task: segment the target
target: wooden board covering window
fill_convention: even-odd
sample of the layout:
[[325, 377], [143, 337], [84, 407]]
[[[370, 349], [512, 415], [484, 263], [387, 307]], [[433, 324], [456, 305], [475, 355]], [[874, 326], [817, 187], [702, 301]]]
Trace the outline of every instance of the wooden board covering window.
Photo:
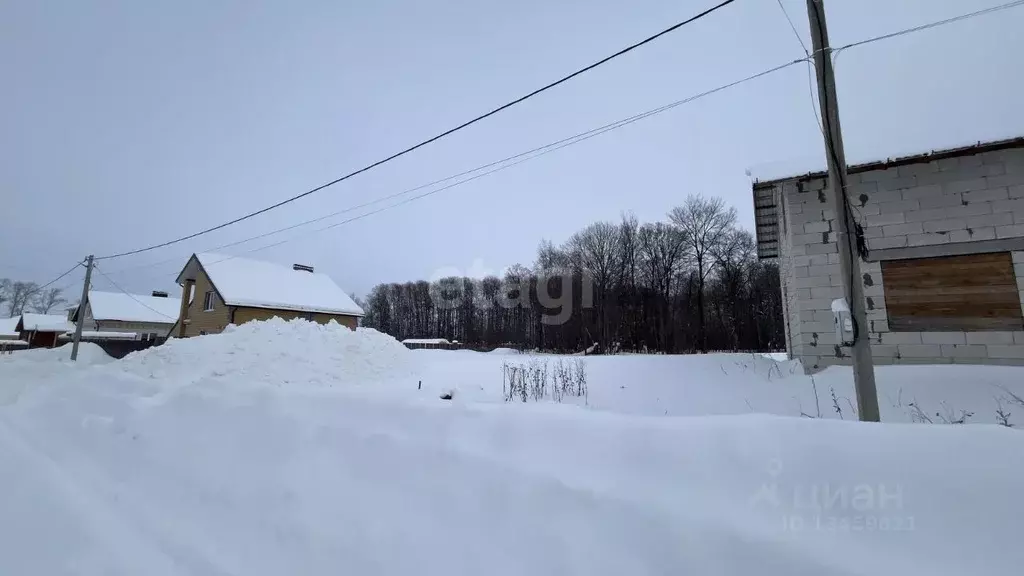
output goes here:
[[1024, 325], [1020, 300], [1010, 252], [885, 261], [881, 262], [882, 277], [890, 331], [958, 331], [1021, 330]]

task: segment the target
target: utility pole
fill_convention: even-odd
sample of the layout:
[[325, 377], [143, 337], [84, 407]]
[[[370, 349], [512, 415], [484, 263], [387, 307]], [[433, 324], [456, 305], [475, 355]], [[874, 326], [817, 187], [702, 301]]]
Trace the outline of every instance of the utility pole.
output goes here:
[[859, 419], [863, 421], [879, 422], [880, 418], [864, 298], [856, 236], [850, 232], [857, 230], [847, 199], [847, 171], [839, 116], [831, 49], [829, 44], [824, 4], [824, 0], [807, 0], [814, 59], [828, 166], [828, 173], [836, 224], [837, 243], [845, 297], [851, 312], [854, 325], [852, 360]]
[[87, 258], [87, 268], [85, 277], [79, 306], [71, 356], [71, 361], [76, 361], [83, 327], [85, 318], [85, 313], [88, 302], [88, 293], [94, 261], [94, 256], [90, 254]]

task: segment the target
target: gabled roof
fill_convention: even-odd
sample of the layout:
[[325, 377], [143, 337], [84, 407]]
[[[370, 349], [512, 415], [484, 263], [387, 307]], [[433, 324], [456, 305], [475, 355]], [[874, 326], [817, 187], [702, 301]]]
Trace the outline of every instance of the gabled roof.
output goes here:
[[188, 279], [195, 279], [199, 267], [203, 270], [226, 305], [247, 307], [355, 316], [364, 316], [364, 311], [326, 274], [295, 270], [288, 266], [267, 262], [210, 253], [199, 253], [193, 255], [177, 278], [177, 283], [182, 284]]
[[66, 315], [54, 315], [30, 313], [23, 313], [16, 327], [17, 331], [56, 332], [62, 333], [75, 330], [75, 325], [68, 321]]
[[180, 298], [158, 297], [139, 295], [131, 295], [119, 292], [106, 292], [90, 290], [88, 294], [88, 300], [93, 319], [99, 321], [114, 321], [160, 323], [170, 324], [176, 321], [180, 311], [181, 302]]
[[16, 330], [20, 317], [10, 318], [0, 319], [0, 337], [15, 337], [19, 336], [19, 332]]

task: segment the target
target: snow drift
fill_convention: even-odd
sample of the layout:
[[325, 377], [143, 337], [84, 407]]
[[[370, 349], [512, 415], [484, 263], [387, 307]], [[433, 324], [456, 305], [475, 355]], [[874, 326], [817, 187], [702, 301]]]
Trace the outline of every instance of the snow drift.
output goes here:
[[[440, 359], [473, 370], [501, 364], [503, 358], [471, 353], [423, 354], [373, 331], [277, 320], [240, 326], [220, 335], [175, 341], [112, 362], [72, 367], [63, 362], [0, 361], [0, 390], [13, 380], [25, 383], [24, 393], [0, 409], [0, 574], [246, 575], [311, 574], [579, 575], [707, 574], [868, 575], [1020, 573], [1024, 560], [1017, 534], [1024, 434], [997, 426], [878, 425], [760, 415], [686, 418], [623, 414], [560, 405], [447, 402], [407, 381], [421, 359]], [[623, 362], [614, 389], [626, 394], [646, 372], [678, 370], [707, 386], [772, 371], [754, 384], [766, 388], [784, 376], [763, 357], [722, 370], [711, 356], [677, 360], [636, 357], [595, 361], [590, 373]], [[607, 411], [618, 397], [606, 393]]]
[[414, 380], [415, 365], [408, 349], [390, 336], [368, 328], [353, 330], [333, 322], [323, 325], [299, 319], [290, 321], [274, 318], [270, 320], [228, 327], [223, 333], [184, 339], [170, 339], [163, 345], [131, 354], [118, 363], [118, 370], [137, 376], [181, 384], [194, 383], [209, 379], [236, 380], [249, 384], [332, 386]]

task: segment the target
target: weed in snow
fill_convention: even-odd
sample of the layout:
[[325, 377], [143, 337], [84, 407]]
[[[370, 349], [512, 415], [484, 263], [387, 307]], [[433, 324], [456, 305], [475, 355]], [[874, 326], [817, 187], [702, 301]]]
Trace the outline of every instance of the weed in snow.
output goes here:
[[584, 360], [578, 358], [571, 361], [557, 359], [549, 371], [549, 362], [535, 359], [524, 364], [504, 362], [502, 366], [503, 374], [503, 397], [506, 402], [516, 401], [527, 402], [528, 400], [539, 401], [549, 398], [560, 403], [567, 397], [583, 398], [586, 404], [588, 395], [586, 364]]

